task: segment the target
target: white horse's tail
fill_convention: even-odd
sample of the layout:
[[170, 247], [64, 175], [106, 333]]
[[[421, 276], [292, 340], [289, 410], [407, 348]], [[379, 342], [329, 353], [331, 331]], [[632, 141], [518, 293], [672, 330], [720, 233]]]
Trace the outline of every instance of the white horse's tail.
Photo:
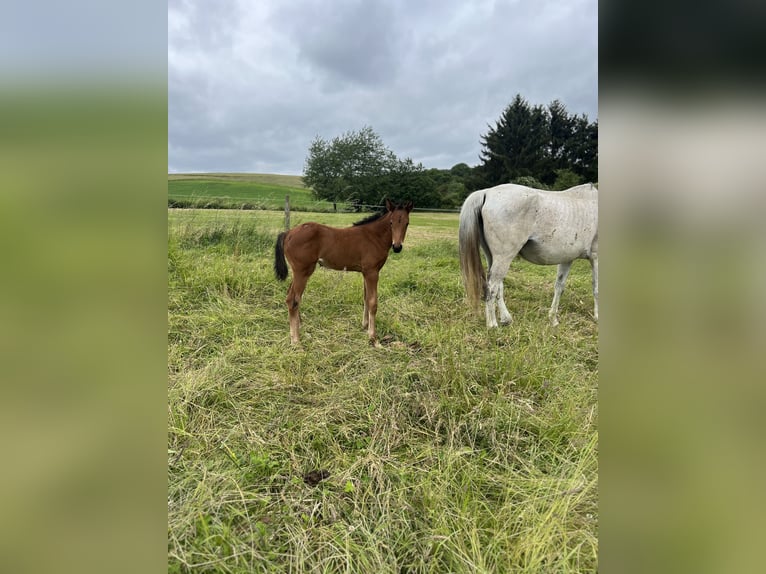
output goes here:
[[480, 246], [487, 250], [484, 234], [481, 212], [485, 199], [485, 191], [481, 190], [471, 193], [465, 200], [461, 209], [459, 220], [459, 244], [460, 264], [463, 282], [469, 304], [476, 309], [480, 300], [484, 299], [486, 287], [486, 278], [481, 259]]

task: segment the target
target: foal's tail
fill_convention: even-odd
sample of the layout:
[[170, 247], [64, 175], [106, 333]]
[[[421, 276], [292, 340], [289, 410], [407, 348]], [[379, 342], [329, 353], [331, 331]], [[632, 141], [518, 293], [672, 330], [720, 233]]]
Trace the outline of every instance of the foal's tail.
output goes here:
[[489, 251], [484, 237], [483, 222], [481, 212], [485, 199], [485, 192], [483, 190], [474, 192], [467, 197], [461, 209], [459, 220], [459, 242], [460, 264], [463, 282], [469, 304], [476, 309], [480, 300], [484, 299], [486, 288], [486, 280], [481, 258], [480, 247], [484, 248], [485, 252], [489, 255]]
[[275, 246], [275, 255], [274, 268], [275, 274], [278, 280], [283, 281], [287, 278], [288, 273], [288, 269], [284, 254], [284, 239], [286, 235], [286, 232], [281, 232], [277, 238]]

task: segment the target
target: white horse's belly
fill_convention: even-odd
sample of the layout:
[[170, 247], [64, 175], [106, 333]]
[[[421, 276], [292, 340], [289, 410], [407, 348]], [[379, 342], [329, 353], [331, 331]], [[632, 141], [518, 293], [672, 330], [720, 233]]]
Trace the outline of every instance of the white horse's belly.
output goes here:
[[586, 258], [590, 255], [588, 248], [580, 243], [554, 242], [541, 242], [531, 239], [520, 250], [519, 255], [524, 259], [532, 263], [540, 265], [554, 265], [571, 261], [580, 258]]

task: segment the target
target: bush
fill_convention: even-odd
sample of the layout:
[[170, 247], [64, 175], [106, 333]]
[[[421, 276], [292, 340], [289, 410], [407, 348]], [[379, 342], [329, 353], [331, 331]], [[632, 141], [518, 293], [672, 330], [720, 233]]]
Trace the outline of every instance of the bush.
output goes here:
[[513, 180], [512, 183], [518, 184], [537, 189], [547, 190], [550, 188], [535, 178], [531, 176], [522, 176]]
[[556, 179], [552, 186], [552, 189], [557, 190], [564, 190], [584, 183], [579, 175], [568, 169], [555, 169]]

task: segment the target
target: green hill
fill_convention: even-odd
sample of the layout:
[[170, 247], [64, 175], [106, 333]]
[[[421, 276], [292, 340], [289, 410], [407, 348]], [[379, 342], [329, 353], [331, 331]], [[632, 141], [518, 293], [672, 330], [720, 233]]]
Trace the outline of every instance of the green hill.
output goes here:
[[279, 210], [284, 208], [285, 197], [289, 195], [291, 208], [300, 211], [333, 211], [333, 206], [331, 202], [316, 199], [309, 188], [304, 185], [301, 176], [270, 174], [227, 173], [198, 173], [196, 174], [168, 174], [168, 207], [175, 207], [257, 209], [272, 209]]
[[168, 174], [168, 181], [180, 181], [201, 180], [231, 182], [247, 182], [288, 187], [301, 188], [307, 189], [301, 176], [292, 175], [270, 174], [246, 173], [191, 173], [187, 174]]

